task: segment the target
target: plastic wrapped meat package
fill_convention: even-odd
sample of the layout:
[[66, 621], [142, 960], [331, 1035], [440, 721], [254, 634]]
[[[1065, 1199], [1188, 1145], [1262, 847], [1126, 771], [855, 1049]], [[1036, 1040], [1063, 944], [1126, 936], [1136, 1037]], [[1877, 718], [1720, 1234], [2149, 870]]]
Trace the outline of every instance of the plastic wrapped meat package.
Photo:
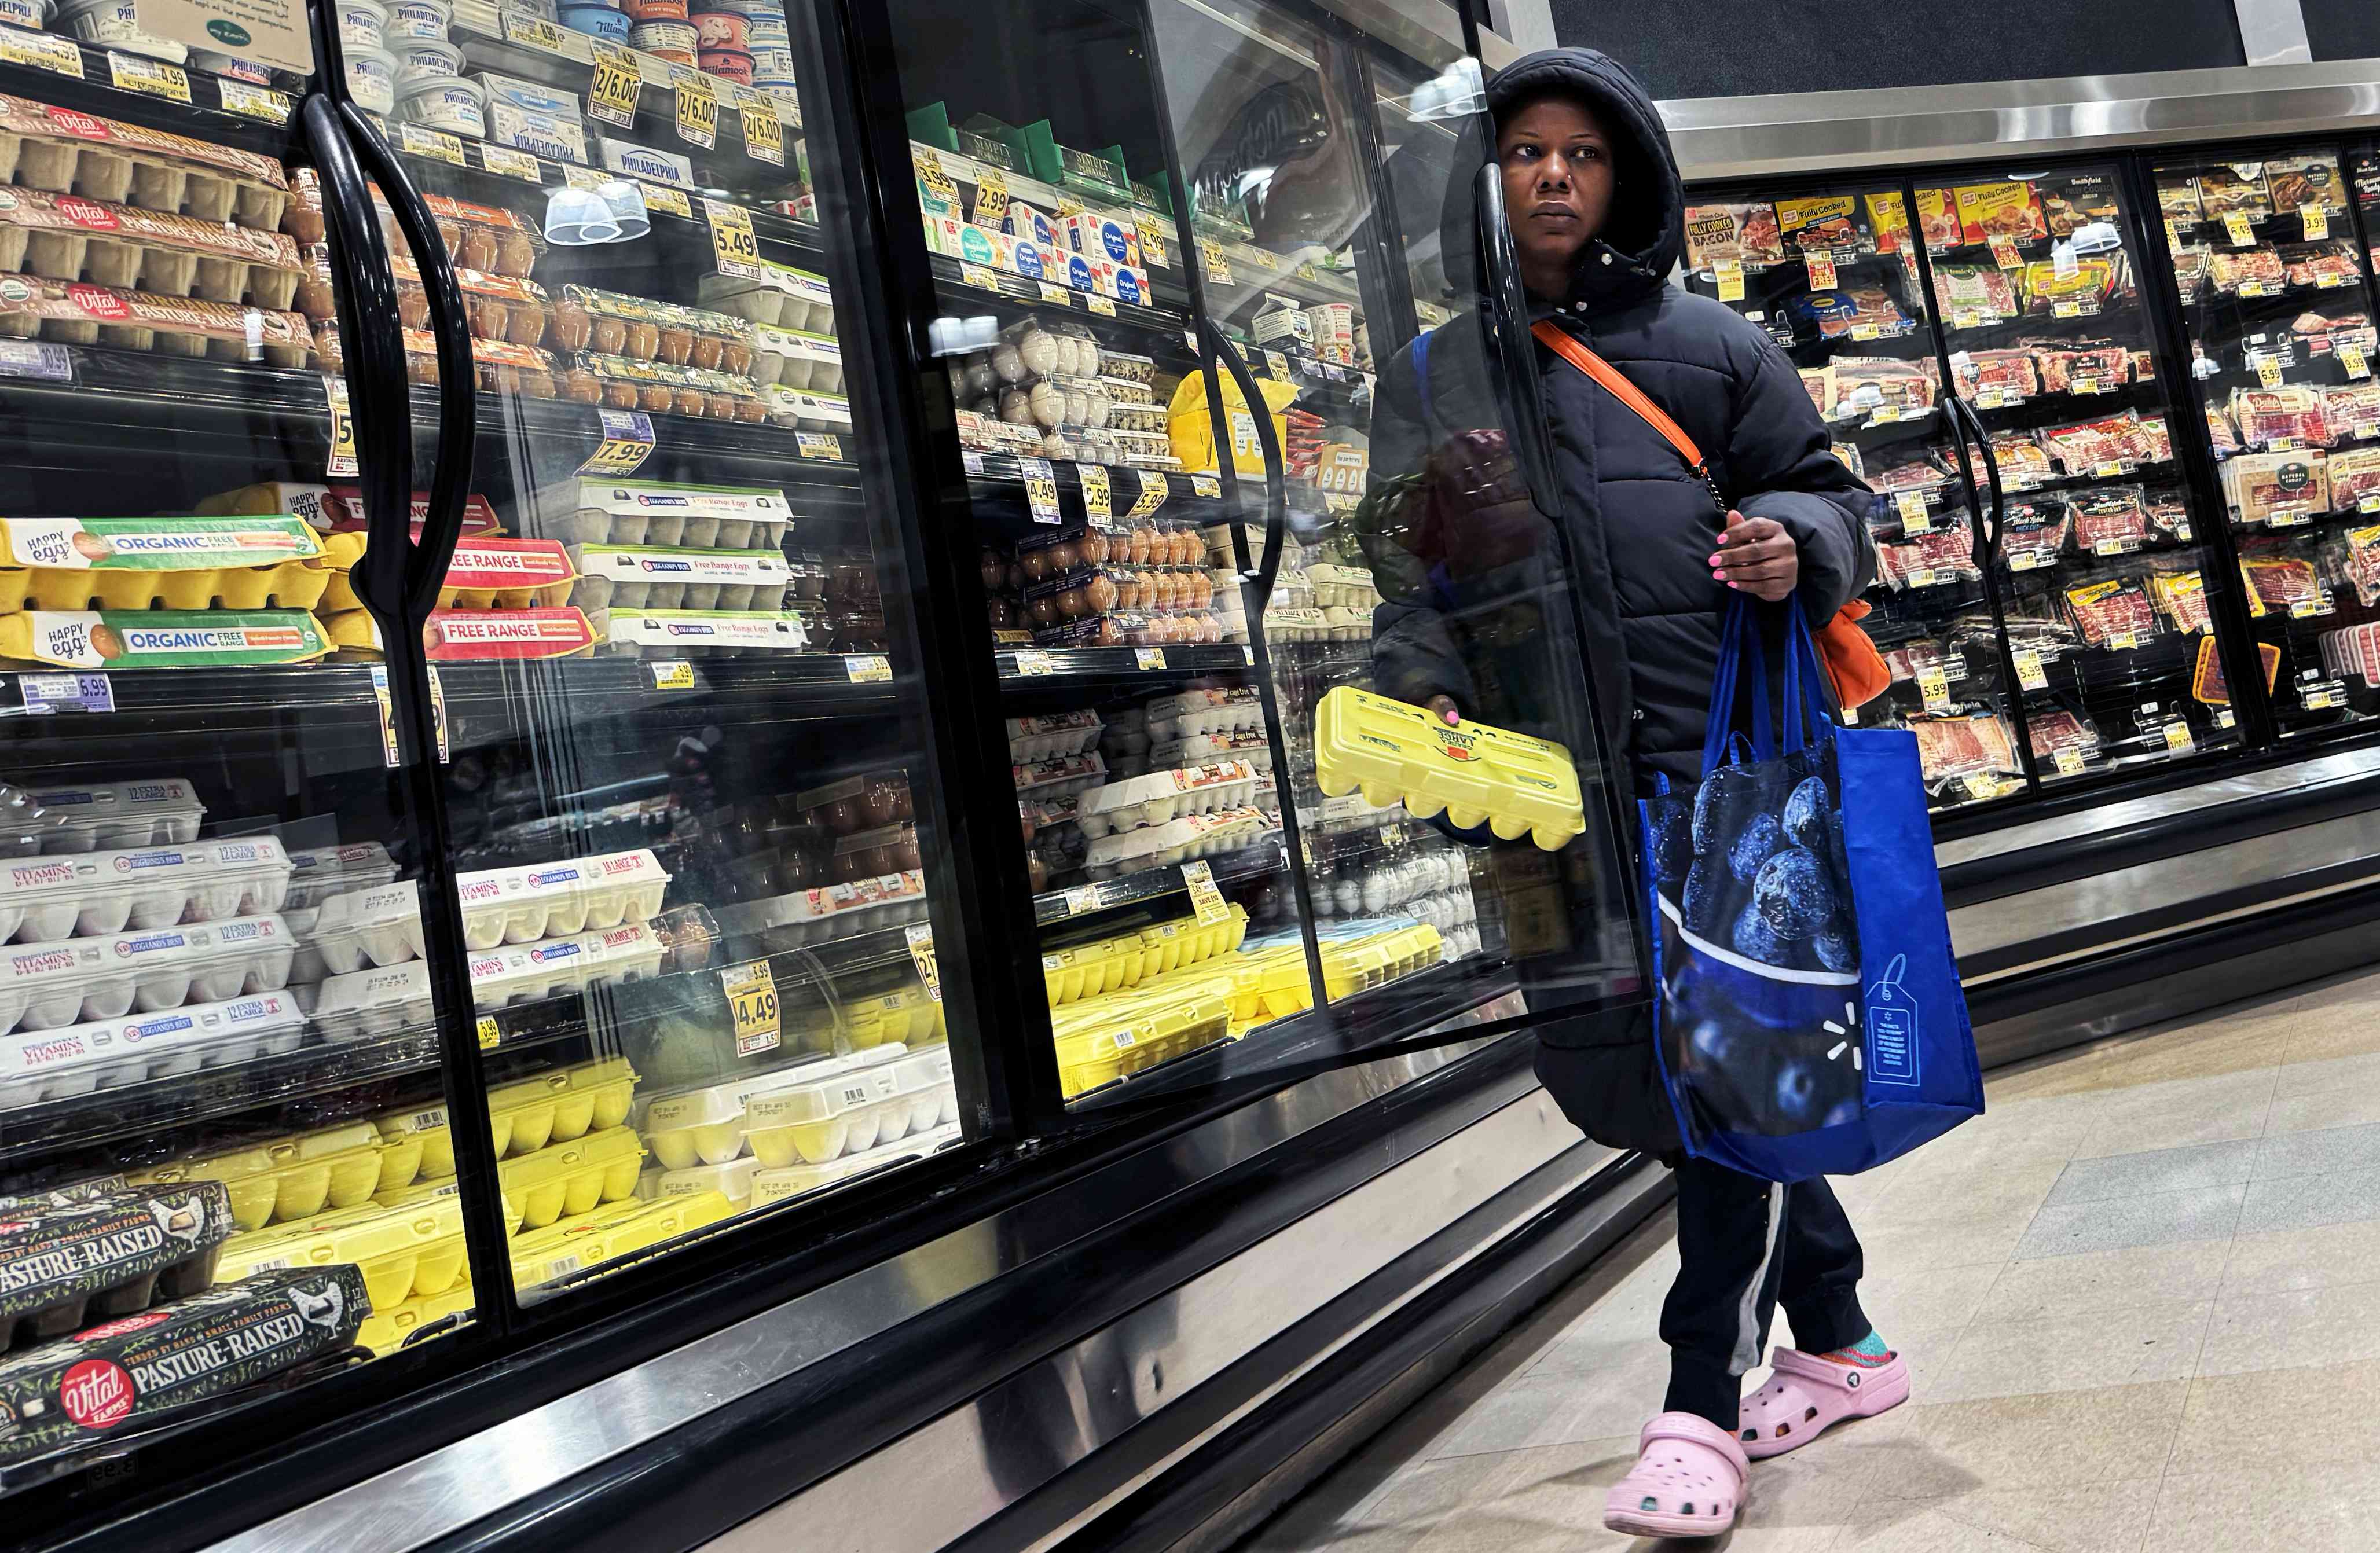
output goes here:
[[2369, 318], [2362, 313], [2348, 313], [2333, 316], [2309, 310], [2293, 317], [2289, 325], [2290, 334], [2302, 343], [2310, 355], [2317, 358], [2334, 355], [2342, 344], [2350, 344], [2362, 352], [2368, 363], [2380, 346], [2380, 333], [2375, 331]]
[[2368, 623], [2324, 633], [2320, 642], [2325, 668], [2331, 673], [2344, 679], [2358, 680], [2365, 690], [2380, 686], [2380, 623]]
[[1962, 526], [1934, 530], [1896, 542], [1877, 546], [1880, 573], [1894, 588], [1937, 586], [1956, 581], [1979, 579], [1981, 575], [1973, 556], [1973, 537]]
[[2067, 501], [2062, 496], [2049, 495], [2008, 503], [2004, 508], [2000, 529], [2001, 555], [2010, 570], [2022, 571], [2053, 565], [2064, 552], [2071, 519]]
[[2246, 453], [2226, 460], [2221, 467], [2222, 483], [2236, 523], [2246, 527], [2301, 525], [2331, 507], [2327, 458], [2318, 448], [2269, 453]]
[[2241, 213], [2257, 220], [2270, 215], [2274, 212], [2262, 162], [2211, 164], [2200, 170], [2195, 179], [2199, 204], [2206, 219], [2218, 221], [2232, 213]]
[[1784, 247], [1791, 253], [1824, 252], [1838, 256], [1850, 256], [1874, 250], [1871, 239], [1858, 222], [1856, 201], [1850, 196], [1818, 196], [1776, 201], [1775, 209]]
[[2338, 436], [2355, 440], [2380, 439], [2380, 382], [2362, 382], [2327, 387], [2322, 391], [2322, 407], [2326, 425]]
[[[2299, 384], [2272, 389], [2235, 387], [2227, 406], [2228, 419], [2240, 443], [2264, 446], [2284, 441], [2322, 445], [2333, 440], [2321, 391]], [[2224, 448], [2224, 439], [2216, 438], [2218, 452]], [[2210, 431], [2215, 413], [2210, 409]]]
[[2206, 599], [2203, 574], [2194, 567], [2155, 570], [2147, 577], [2156, 608], [2177, 631], [2195, 635], [2211, 629], [2211, 611]]
[[0, 1037], [0, 1110], [197, 1073], [205, 1068], [296, 1050], [303, 1043], [307, 1022], [293, 993], [285, 989], [244, 998]]
[[2045, 428], [2039, 433], [2042, 444], [2068, 477], [2077, 477], [2105, 472], [2138, 464], [2143, 448], [2137, 439], [2138, 417], [2130, 410], [2119, 415]]
[[2156, 181], [2160, 214], [2180, 224], [2194, 224], [2204, 217], [2204, 212], [2199, 193], [2197, 181], [2193, 176], [2171, 175], [2160, 170]]
[[2070, 585], [2062, 590], [2066, 607], [2084, 644], [2095, 648], [2133, 649], [2160, 632], [2158, 616], [2140, 578], [2126, 576], [2097, 578]]
[[1988, 403], [2004, 405], [2026, 399], [2042, 391], [2043, 381], [2039, 366], [2030, 349], [2018, 348], [1955, 352], [1951, 358], [1958, 387], [1966, 396], [1988, 395]]
[[2034, 190], [2043, 206], [2048, 235], [2057, 237], [2071, 237], [2081, 228], [2093, 223], [2113, 223], [2120, 218], [2121, 207], [2112, 176], [2099, 173], [2077, 173], [2048, 176], [2034, 180]]
[[2131, 353], [2128, 347], [2110, 342], [2066, 342], [2051, 340], [2032, 340], [2020, 343], [2035, 357], [2044, 393], [2093, 394], [2115, 392], [2125, 384], [2130, 377]]
[[1949, 673], [1949, 658], [1942, 644], [1928, 638], [1919, 637], [1886, 649], [1882, 652], [1891, 684], [1915, 682], [1926, 669], [1943, 670], [1945, 678], [1965, 678], [1967, 673], [1963, 658], [1960, 660], [1955, 677]]
[[2291, 286], [2326, 288], [2353, 285], [2362, 280], [2362, 267], [2353, 245], [2347, 243], [2333, 242], [2286, 246], [2279, 250], [2286, 283]]
[[2015, 317], [2022, 308], [2011, 273], [1986, 264], [1938, 263], [1933, 267], [1933, 288], [1937, 313], [1949, 319], [1954, 327], [1970, 327], [2000, 322]]
[[2291, 618], [2307, 618], [2330, 613], [2335, 606], [2329, 588], [2325, 585], [2316, 561], [2301, 546], [2261, 543], [2241, 555], [2240, 563], [2252, 616], [2277, 615]]
[[208, 1182], [156, 1186], [107, 1185], [0, 1199], [0, 1353], [58, 1339], [101, 1320], [134, 1316], [160, 1301], [188, 1297], [206, 1290], [215, 1280], [220, 1248], [236, 1230], [228, 1194], [219, 1183]]
[[2104, 310], [2126, 287], [2126, 267], [2121, 251], [2108, 257], [2082, 257], [2063, 264], [2055, 259], [2032, 261], [2020, 272], [2026, 310], [2034, 315], [2067, 316], [2090, 316]]
[[1992, 431], [1990, 443], [1993, 456], [1999, 467], [2003, 490], [2023, 490], [2045, 483], [2057, 476], [2050, 456], [2033, 431], [2022, 430]]
[[1915, 325], [1886, 289], [1878, 285], [1799, 293], [1785, 305], [1788, 314], [1803, 333], [1820, 339], [1896, 337], [1908, 334]]
[[2380, 604], [2380, 525], [2349, 528], [2340, 538], [2342, 576], [2354, 588], [2359, 602], [2368, 609]]
[[2277, 249], [2266, 246], [2246, 249], [2217, 249], [2210, 250], [2207, 267], [2207, 279], [2216, 292], [2252, 295], [2276, 293], [2288, 283], [2287, 269]]
[[2069, 504], [2078, 547], [2096, 554], [2122, 553], [2140, 549], [2149, 539], [2151, 530], [2141, 487], [2129, 485], [2094, 487], [2077, 491], [2070, 497]]
[[640, 849], [533, 866], [479, 870], [459, 874], [457, 880], [468, 947], [481, 950], [620, 927], [623, 922], [642, 922], [657, 915], [672, 875], [650, 849]]
[[2335, 157], [2327, 152], [2267, 158], [2263, 166], [2271, 206], [2277, 212], [2290, 213], [2313, 206], [2333, 216], [2343, 215], [2347, 209], [2347, 188]]
[[1689, 205], [1684, 216], [1690, 269], [1708, 272], [1717, 261], [1733, 261], [1747, 268], [1781, 262], [1786, 256], [1775, 208], [1764, 201], [1755, 203]]
[[1888, 408], [1904, 416], [1933, 406], [1938, 380], [1932, 364], [1888, 358], [1846, 357], [1837, 358], [1824, 370], [1825, 395], [1820, 406], [1823, 413], [1835, 419], [1868, 418]]
[[2036, 767], [2046, 776], [2076, 774], [2099, 757], [2100, 740], [2097, 732], [2075, 711], [2061, 707], [2031, 713], [2028, 718], [2028, 734]]
[[2016, 758], [2013, 738], [2006, 719], [1995, 712], [1915, 716], [1907, 725], [1917, 740], [1924, 778], [1930, 785], [1985, 773], [2018, 774], [2022, 770]]

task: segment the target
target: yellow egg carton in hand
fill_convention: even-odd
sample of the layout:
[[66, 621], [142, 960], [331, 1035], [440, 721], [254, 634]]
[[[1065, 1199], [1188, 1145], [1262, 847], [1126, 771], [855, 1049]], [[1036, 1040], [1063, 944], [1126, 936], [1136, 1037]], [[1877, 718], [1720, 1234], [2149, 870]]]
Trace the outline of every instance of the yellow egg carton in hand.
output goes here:
[[255, 516], [168, 516], [143, 518], [10, 518], [0, 521], [0, 613], [30, 610], [56, 612], [165, 610], [312, 610], [333, 581], [319, 538], [304, 520], [285, 514]]
[[1464, 830], [1485, 822], [1504, 841], [1530, 834], [1541, 850], [1556, 851], [1584, 831], [1585, 819], [1580, 783], [1569, 751], [1559, 745], [1466, 719], [1455, 727], [1423, 708], [1342, 686], [1329, 691], [1317, 711], [1316, 735], [1317, 779], [1324, 794], [1339, 797], [1360, 788], [1366, 800], [1378, 807], [1399, 800], [1418, 819], [1445, 812], [1451, 823]]

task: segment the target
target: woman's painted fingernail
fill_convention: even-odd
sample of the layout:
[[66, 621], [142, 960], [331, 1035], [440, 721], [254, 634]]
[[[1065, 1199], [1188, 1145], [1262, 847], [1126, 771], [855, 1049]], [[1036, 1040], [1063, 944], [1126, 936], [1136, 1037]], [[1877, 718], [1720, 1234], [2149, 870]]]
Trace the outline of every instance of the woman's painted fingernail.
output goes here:
[[1708, 558], [1707, 564], [1715, 567], [1721, 564], [1722, 558], [1719, 554], [1715, 553]]

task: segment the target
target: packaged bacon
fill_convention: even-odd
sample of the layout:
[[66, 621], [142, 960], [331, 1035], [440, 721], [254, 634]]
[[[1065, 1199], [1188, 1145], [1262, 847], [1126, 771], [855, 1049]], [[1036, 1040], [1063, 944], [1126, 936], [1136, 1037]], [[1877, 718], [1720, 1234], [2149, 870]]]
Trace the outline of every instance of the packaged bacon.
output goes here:
[[1788, 313], [1802, 330], [1823, 339], [1852, 337], [1897, 337], [1908, 334], [1915, 325], [1884, 287], [1865, 286], [1840, 290], [1815, 291], [1796, 295], [1787, 305]]
[[2380, 525], [2349, 529], [2342, 539], [2344, 550], [2342, 572], [2356, 592], [2359, 602], [2367, 608], [2380, 605]]
[[2192, 540], [2193, 535], [2187, 496], [2180, 487], [2168, 486], [2149, 490], [2144, 495], [2152, 534], [2165, 542], [2186, 543]]
[[2000, 528], [2000, 553], [2006, 564], [2014, 572], [2053, 566], [2063, 552], [2070, 522], [2067, 500], [2058, 495], [2042, 495], [2005, 504]]
[[2158, 634], [2158, 616], [2140, 579], [2130, 576], [2108, 576], [2075, 583], [2063, 589], [2064, 603], [2084, 644], [2095, 648], [2131, 649]]
[[2199, 203], [2206, 219], [2218, 221], [2237, 212], [2256, 220], [2270, 215], [2273, 209], [2262, 163], [2213, 164], [2201, 170], [2196, 178]]
[[2021, 430], [1994, 431], [1990, 440], [1991, 453], [1999, 467], [2003, 490], [2025, 490], [2056, 478], [2050, 456], [2032, 431]]
[[[2319, 639], [2325, 669], [2334, 676], [2359, 678], [2366, 689], [2380, 686], [2380, 623], [2367, 623], [2325, 633]], [[2277, 648], [2270, 649], [2277, 655]]]
[[2173, 456], [2169, 431], [2162, 414], [2135, 418], [2129, 441], [2136, 461], [2144, 464], [2169, 462]]
[[2011, 273], [1991, 265], [1945, 262], [1933, 266], [1933, 291], [1937, 312], [1951, 321], [1953, 327], [1969, 328], [2012, 319], [2021, 309]]
[[2322, 410], [2330, 430], [2338, 437], [2363, 440], [2380, 438], [2380, 382], [2366, 381], [2322, 389]]
[[2177, 631], [2191, 635], [2207, 631], [2211, 625], [2211, 615], [2205, 594], [2203, 574], [2195, 567], [2152, 571], [2148, 579], [2157, 609]]
[[2157, 195], [2162, 216], [2180, 224], [2193, 224], [2202, 219], [2204, 213], [2195, 179], [2188, 176], [2170, 176], [2161, 173], [2157, 179]]
[[2304, 343], [2309, 354], [2317, 358], [2334, 353], [2341, 344], [2352, 344], [2364, 353], [2368, 360], [2380, 346], [2380, 338], [2367, 316], [2358, 313], [2330, 317], [2313, 311], [2299, 314], [2289, 323], [2290, 334]]
[[2115, 223], [2120, 216], [2120, 205], [2111, 176], [2101, 173], [2079, 173], [2049, 176], [2035, 181], [2034, 188], [2044, 209], [2049, 236], [2059, 237], [2070, 237], [2081, 226], [2096, 222]]
[[2209, 255], [2208, 281], [2217, 292], [2252, 296], [2276, 292], [2287, 284], [2287, 271], [2278, 249], [2261, 246], [2255, 248], [2214, 249]]
[[2027, 399], [2042, 390], [2042, 379], [2032, 351], [2019, 348], [1956, 352], [1951, 358], [1954, 373], [1961, 393], [1971, 397], [1983, 396], [1985, 404], [2004, 406]]
[[[2229, 398], [2228, 414], [2240, 443], [2260, 445], [2289, 442], [2322, 444], [2333, 441], [2325, 412], [2325, 398], [2319, 390], [2302, 385], [2288, 385], [2277, 389], [2236, 388]], [[2225, 444], [2219, 436], [2216, 444], [2220, 452]]]
[[1872, 251], [1872, 244], [1855, 218], [1856, 203], [1850, 196], [1820, 196], [1779, 200], [1775, 205], [1784, 248], [1791, 253], [1822, 251], [1840, 256]]
[[1964, 526], [1937, 529], [1877, 547], [1879, 569], [1884, 580], [1896, 589], [1943, 585], [1964, 579], [1978, 579], [1981, 575], [1973, 559], [1973, 540]]
[[2067, 476], [2074, 477], [2116, 470], [2135, 460], [2129, 443], [2136, 418], [2130, 412], [2040, 430], [2041, 443]]
[[1689, 268], [1707, 272], [1718, 261], [1730, 260], [1748, 268], [1784, 261], [1786, 255], [1774, 206], [1764, 202], [1689, 205], [1684, 212]]
[[1953, 478], [1948, 468], [1931, 455], [1922, 454], [1916, 457], [1880, 469], [1868, 478], [1871, 487], [1880, 493], [1890, 494], [1904, 491], [1942, 491], [1950, 486]]
[[2140, 549], [2149, 539], [2149, 523], [2141, 487], [2131, 485], [2093, 487], [2076, 491], [2069, 503], [2078, 546], [2093, 553], [2103, 555], [2125, 553]]
[[1806, 393], [1823, 418], [1832, 416], [1834, 409], [1835, 386], [1832, 367], [1803, 368], [1798, 370], [1798, 376]]
[[2270, 613], [2301, 619], [2332, 612], [2334, 604], [2314, 561], [2297, 548], [2261, 547], [2242, 556], [2239, 565], [2247, 587], [2251, 615], [2260, 617]]
[[1963, 242], [1972, 245], [1985, 245], [1998, 237], [2022, 242], [2048, 236], [2046, 218], [2031, 183], [2009, 181], [1994, 184], [1961, 187], [1952, 191]]
[[2293, 527], [2309, 522], [2313, 515], [2331, 509], [2325, 455], [2317, 449], [2302, 449], [2279, 452], [2245, 453], [2227, 460], [2220, 468], [2223, 486], [2236, 525]]
[[2330, 288], [2357, 285], [2362, 273], [2354, 247], [2350, 243], [2330, 242], [2288, 246], [2278, 250], [2285, 278], [2289, 285]]
[[2343, 215], [2347, 209], [2347, 187], [2335, 159], [2328, 153], [2271, 157], [2263, 164], [2271, 208], [2279, 212], [2296, 212], [2313, 206], [2330, 216]]
[[2026, 308], [2032, 312], [2063, 316], [2089, 316], [2103, 310], [2117, 293], [2122, 273], [2119, 257], [2080, 257], [2064, 265], [2055, 259], [2028, 261], [2021, 274]]
[[1898, 191], [1871, 192], [1864, 197], [1869, 224], [1878, 253], [1908, 253], [1911, 248], [1908, 218], [1904, 200]]
[[1931, 361], [1919, 362], [1891, 358], [1839, 357], [1828, 367], [1834, 382], [1833, 415], [1840, 419], [1853, 414], [1871, 415], [1880, 409], [1890, 408], [1905, 414], [1932, 407], [1939, 382]]
[[2365, 447], [2343, 450], [2328, 455], [2325, 461], [2329, 488], [2331, 511], [2358, 512], [2380, 510], [2380, 448]]
[[2035, 357], [2045, 392], [2074, 394], [2112, 393], [2124, 385], [2131, 367], [2131, 353], [2128, 347], [2107, 341], [2065, 343], [2054, 340], [2029, 340], [2019, 343]]
[[2071, 774], [2086, 761], [2097, 758], [2101, 741], [2095, 730], [2072, 710], [2058, 708], [2033, 713], [2028, 718], [2029, 737], [2037, 766], [2049, 767], [2055, 774]]
[[2173, 249], [2173, 268], [2180, 300], [2186, 307], [2196, 304], [2210, 283], [2213, 261], [2213, 249], [2203, 246], [2185, 246]]
[[22, 339], [42, 338], [236, 362], [261, 360], [286, 370], [308, 367], [314, 355], [314, 342], [305, 319], [295, 312], [269, 311], [186, 297], [162, 297], [91, 284], [53, 281], [28, 275], [0, 274], [0, 334]]
[[[1904, 683], [1915, 680], [1927, 669], [1945, 670], [1945, 679], [1952, 677], [1947, 673], [1945, 652], [1942, 645], [1929, 638], [1918, 637], [1882, 652], [1891, 683]], [[1966, 672], [1962, 661], [1958, 677], [1964, 677]]]
[[1985, 772], [2014, 773], [2021, 770], [2008, 722], [1995, 712], [1924, 715], [1910, 719], [1909, 727], [1918, 743], [1923, 777], [1930, 785]]
[[[2210, 633], [2203, 639], [2197, 651], [2192, 678], [2192, 698], [2203, 704], [2227, 707], [2230, 701], [2216, 638]], [[2257, 644], [2268, 694], [2273, 688], [2281, 659], [2280, 647], [2269, 641]]]

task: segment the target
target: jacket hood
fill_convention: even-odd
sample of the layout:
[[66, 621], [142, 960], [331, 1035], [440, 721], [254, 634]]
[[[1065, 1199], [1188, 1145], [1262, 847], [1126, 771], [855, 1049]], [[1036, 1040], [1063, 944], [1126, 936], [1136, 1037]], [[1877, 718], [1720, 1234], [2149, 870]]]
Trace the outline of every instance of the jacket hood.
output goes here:
[[[1555, 92], [1585, 101], [1614, 141], [1616, 185], [1611, 211], [1602, 233], [1583, 250], [1573, 278], [1572, 299], [1586, 301], [1633, 295], [1665, 281], [1683, 250], [1682, 188], [1669, 134], [1648, 91], [1622, 65], [1594, 49], [1569, 47], [1531, 53], [1500, 71], [1487, 86], [1487, 106], [1494, 116], [1530, 98]], [[1442, 237], [1451, 278], [1467, 289], [1474, 240], [1473, 195], [1467, 177], [1458, 176], [1450, 183]], [[1493, 146], [1479, 143], [1489, 131], [1487, 120], [1474, 118], [1455, 166], [1460, 175], [1494, 157]]]

